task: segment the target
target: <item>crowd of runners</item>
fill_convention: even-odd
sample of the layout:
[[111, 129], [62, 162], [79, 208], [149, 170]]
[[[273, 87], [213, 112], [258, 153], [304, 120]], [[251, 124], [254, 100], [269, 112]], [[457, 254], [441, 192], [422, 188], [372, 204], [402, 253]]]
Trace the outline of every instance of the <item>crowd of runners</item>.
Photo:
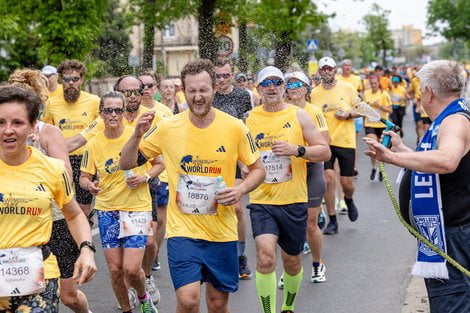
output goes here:
[[[358, 140], [364, 135], [371, 149], [382, 136], [386, 126], [377, 118], [365, 117], [355, 108], [358, 102], [366, 102], [378, 116], [390, 121], [402, 129], [392, 137], [395, 143], [403, 136], [413, 136], [419, 142], [432, 122], [421, 104], [422, 91], [420, 67], [396, 67], [385, 69], [379, 65], [370, 70], [354, 71], [351, 60], [336, 61], [327, 56], [319, 60], [319, 70], [311, 77], [294, 67], [285, 73], [273, 66], [267, 66], [254, 75], [236, 72], [231, 60], [193, 60], [184, 66], [180, 78], [160, 77], [150, 70], [117, 78], [112, 90], [98, 96], [82, 91], [87, 68], [78, 60], [65, 60], [56, 67], [48, 65], [41, 70], [17, 69], [0, 88], [0, 278], [0, 313], [19, 312], [58, 312], [59, 299], [75, 313], [92, 312], [86, 296], [77, 286], [92, 280], [97, 269], [90, 228], [96, 223], [118, 309], [129, 313], [138, 305], [142, 313], [157, 312], [160, 293], [152, 272], [160, 268], [159, 259], [166, 258], [177, 301], [176, 312], [200, 312], [201, 282], [205, 282], [207, 311], [211, 313], [228, 312], [228, 294], [237, 291], [240, 279], [255, 279], [262, 313], [276, 312], [276, 290], [282, 288], [284, 295], [280, 312], [292, 313], [304, 273], [301, 256], [311, 252], [312, 261], [308, 273], [311, 283], [325, 283], [327, 260], [322, 259], [322, 236], [340, 232], [337, 214], [346, 214], [352, 223], [361, 216], [354, 200]], [[248, 214], [256, 247], [256, 264], [249, 265], [246, 253]], [[372, 182], [383, 181], [376, 158], [384, 159], [379, 152], [369, 152], [372, 167], [367, 175]], [[402, 124], [407, 106], [412, 108], [417, 133], [404, 135]], [[276, 278], [277, 246], [281, 248], [282, 275]], [[167, 237], [167, 256], [158, 253]], [[249, 195], [248, 205], [244, 207], [242, 198]]]

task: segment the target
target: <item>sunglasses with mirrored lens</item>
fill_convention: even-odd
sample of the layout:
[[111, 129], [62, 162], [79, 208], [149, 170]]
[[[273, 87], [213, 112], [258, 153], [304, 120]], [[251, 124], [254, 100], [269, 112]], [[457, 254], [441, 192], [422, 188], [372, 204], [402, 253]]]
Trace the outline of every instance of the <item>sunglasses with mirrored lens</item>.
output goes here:
[[142, 91], [139, 89], [134, 89], [132, 90], [121, 90], [120, 92], [126, 97], [136, 96], [140, 96], [142, 95]]
[[221, 74], [216, 74], [216, 78], [218, 79], [222, 78], [226, 79], [230, 78], [231, 74], [229, 73], [223, 73]]
[[66, 83], [74, 82], [74, 83], [79, 81], [82, 78], [78, 77], [62, 77], [62, 81]]
[[103, 108], [101, 111], [102, 113], [107, 114], [112, 114], [113, 112], [117, 114], [115, 115], [119, 115], [123, 114], [124, 110], [123, 108]]
[[266, 79], [259, 83], [259, 85], [263, 87], [267, 87], [271, 86], [271, 84], [275, 86], [279, 86], [283, 84], [285, 82], [281, 79]]
[[288, 88], [286, 89], [298, 89], [302, 87], [303, 85], [304, 87], [304, 83], [300, 81], [296, 81], [294, 82], [288, 82], [286, 87]]
[[145, 89], [149, 89], [154, 87], [156, 85], [153, 83], [149, 83], [147, 84], [143, 84], [143, 86]]

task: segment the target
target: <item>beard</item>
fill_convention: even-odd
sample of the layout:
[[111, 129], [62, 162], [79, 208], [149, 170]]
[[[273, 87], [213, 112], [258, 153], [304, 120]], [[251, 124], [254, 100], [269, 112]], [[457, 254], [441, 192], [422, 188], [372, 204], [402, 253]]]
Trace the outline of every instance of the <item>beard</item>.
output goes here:
[[67, 103], [72, 103], [77, 101], [80, 95], [80, 90], [73, 87], [67, 88], [69, 89], [64, 90], [64, 98]]
[[335, 78], [335, 76], [333, 75], [323, 75], [322, 77], [321, 75], [321, 80], [323, 84], [330, 85], [332, 84]]

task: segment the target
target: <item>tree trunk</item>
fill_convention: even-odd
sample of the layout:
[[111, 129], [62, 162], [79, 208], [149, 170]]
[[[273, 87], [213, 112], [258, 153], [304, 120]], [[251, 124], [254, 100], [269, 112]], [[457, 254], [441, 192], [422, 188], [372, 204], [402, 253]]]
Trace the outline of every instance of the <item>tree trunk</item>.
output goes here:
[[208, 59], [212, 61], [215, 61], [217, 57], [217, 49], [214, 31], [214, 13], [216, 0], [202, 0], [198, 9], [198, 24], [199, 35], [198, 39], [199, 53], [199, 57], [204, 59]]
[[289, 38], [287, 32], [283, 32], [280, 36], [281, 37], [276, 39], [275, 48], [275, 56], [274, 65], [282, 71], [284, 72], [286, 71], [289, 64], [290, 58], [289, 58], [291, 54], [292, 42]]
[[239, 24], [239, 65], [240, 71], [245, 72], [245, 74], [248, 70], [248, 64], [247, 55], [248, 43], [247, 26], [245, 21], [241, 21]]
[[144, 25], [143, 49], [143, 57], [142, 68], [145, 69], [151, 69], [153, 68], [153, 64], [154, 46], [155, 30], [154, 25], [150, 23], [147, 21]]

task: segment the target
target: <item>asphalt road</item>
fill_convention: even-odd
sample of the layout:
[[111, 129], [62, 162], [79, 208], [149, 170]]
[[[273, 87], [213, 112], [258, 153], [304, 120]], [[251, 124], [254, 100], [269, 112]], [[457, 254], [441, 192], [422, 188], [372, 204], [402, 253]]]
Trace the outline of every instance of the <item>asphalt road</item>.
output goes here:
[[[327, 281], [319, 284], [310, 284], [311, 254], [303, 256], [304, 278], [295, 308], [296, 313], [314, 312], [337, 313], [367, 313], [371, 312], [392, 313], [400, 312], [405, 298], [405, 291], [410, 279], [410, 270], [414, 260], [415, 250], [415, 241], [399, 222], [383, 184], [370, 182], [368, 178], [370, 173], [370, 161], [363, 153], [365, 146], [361, 140], [359, 144], [360, 153], [358, 161], [359, 176], [355, 179], [356, 189], [354, 198], [359, 211], [359, 219], [353, 223], [349, 221], [346, 215], [339, 215], [339, 233], [332, 236], [324, 236], [324, 245], [323, 258], [326, 268]], [[108, 277], [107, 268], [101, 248], [96, 255], [98, 270], [95, 280], [82, 288], [88, 296], [91, 310], [95, 313], [118, 313], [117, 305]], [[254, 279], [240, 282], [239, 291], [230, 296], [230, 309], [232, 313], [252, 313], [261, 312]], [[170, 279], [166, 259], [166, 242], [160, 255], [163, 270], [153, 273], [162, 296], [162, 300], [157, 306], [160, 313], [175, 312], [175, 294]], [[413, 146], [415, 135], [411, 114], [405, 115], [405, 141], [409, 146]], [[251, 269], [255, 269], [255, 246], [250, 232], [247, 239], [247, 252]], [[395, 181], [398, 171], [396, 167], [386, 166], [391, 179]], [[282, 300], [282, 290], [277, 293], [278, 311]], [[207, 312], [203, 298], [200, 313]], [[277, 271], [278, 278], [282, 271], [279, 261]], [[99, 246], [99, 236], [95, 235], [94, 241]], [[60, 312], [71, 312], [62, 306]], [[395, 190], [398, 186], [393, 182]]]

